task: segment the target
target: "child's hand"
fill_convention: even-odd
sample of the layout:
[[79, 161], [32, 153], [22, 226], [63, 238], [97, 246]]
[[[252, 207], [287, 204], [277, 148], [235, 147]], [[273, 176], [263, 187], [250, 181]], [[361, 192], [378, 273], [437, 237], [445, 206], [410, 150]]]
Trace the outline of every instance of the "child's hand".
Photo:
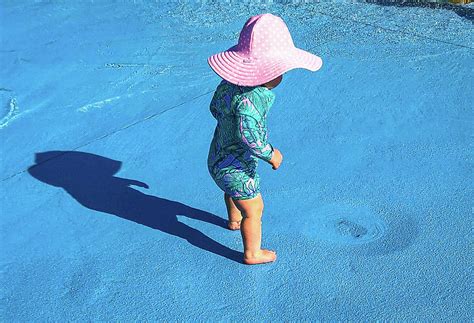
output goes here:
[[274, 148], [274, 152], [272, 157], [270, 161], [269, 162], [274, 170], [278, 169], [280, 165], [282, 162], [283, 157], [281, 153], [278, 149]]

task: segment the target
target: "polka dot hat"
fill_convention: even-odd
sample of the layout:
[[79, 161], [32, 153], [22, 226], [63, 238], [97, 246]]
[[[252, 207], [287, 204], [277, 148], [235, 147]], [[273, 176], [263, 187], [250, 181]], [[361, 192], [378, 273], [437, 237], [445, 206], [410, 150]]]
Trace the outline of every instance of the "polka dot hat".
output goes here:
[[316, 71], [320, 69], [322, 65], [321, 58], [311, 53], [295, 47], [289, 31], [284, 21], [279, 17], [269, 13], [249, 17], [240, 33], [238, 44], [225, 51], [213, 55], [208, 58], [208, 63], [213, 70], [222, 78], [234, 84], [245, 86], [254, 86], [261, 85], [272, 80], [290, 70], [297, 68], [303, 68], [312, 71]]

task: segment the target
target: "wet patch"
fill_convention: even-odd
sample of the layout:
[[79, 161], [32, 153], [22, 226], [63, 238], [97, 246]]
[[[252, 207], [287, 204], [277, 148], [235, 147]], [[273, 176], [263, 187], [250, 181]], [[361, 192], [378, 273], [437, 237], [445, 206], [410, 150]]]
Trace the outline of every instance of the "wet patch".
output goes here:
[[315, 237], [328, 241], [345, 244], [362, 244], [378, 240], [386, 236], [388, 229], [386, 222], [377, 214], [373, 212], [367, 207], [363, 206], [359, 206], [339, 204], [330, 204], [322, 207], [318, 209], [311, 220], [311, 225], [305, 227], [305, 232], [310, 234]]
[[342, 235], [345, 235], [349, 237], [356, 238], [356, 239], [361, 238], [367, 235], [368, 231], [366, 228], [351, 221], [350, 221], [343, 219], [337, 223], [338, 232]]

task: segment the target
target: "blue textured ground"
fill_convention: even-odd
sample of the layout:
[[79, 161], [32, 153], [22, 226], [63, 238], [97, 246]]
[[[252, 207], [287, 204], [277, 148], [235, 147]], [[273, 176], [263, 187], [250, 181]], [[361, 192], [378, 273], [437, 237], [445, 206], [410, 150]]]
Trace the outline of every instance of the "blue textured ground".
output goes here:
[[[0, 8], [0, 43], [1, 237], [1, 321], [88, 320], [335, 320], [404, 320], [467, 321], [473, 318], [472, 145], [473, 126], [474, 6], [421, 7], [358, 3], [282, 4], [177, 3], [39, 2], [2, 1]], [[261, 266], [240, 265], [241, 235], [224, 229], [225, 208], [222, 193], [207, 173], [206, 158], [215, 123], [207, 108], [219, 78], [207, 65], [206, 57], [233, 46], [247, 17], [267, 11], [284, 17], [297, 46], [323, 57], [323, 68], [315, 73], [303, 70], [290, 71], [275, 90], [276, 100], [268, 119], [270, 142], [284, 153], [284, 162], [277, 172], [264, 163], [259, 163], [264, 201], [263, 246], [277, 250], [278, 262]]]

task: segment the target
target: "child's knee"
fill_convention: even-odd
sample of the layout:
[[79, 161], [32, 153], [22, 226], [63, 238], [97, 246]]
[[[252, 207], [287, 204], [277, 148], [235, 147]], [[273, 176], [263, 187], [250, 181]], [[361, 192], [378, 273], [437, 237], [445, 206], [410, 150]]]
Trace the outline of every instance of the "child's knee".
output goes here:
[[263, 203], [255, 203], [255, 204], [251, 206], [248, 209], [247, 207], [243, 213], [242, 211], [242, 216], [246, 218], [256, 219], [260, 219], [262, 217], [263, 213]]
[[262, 216], [262, 212], [256, 210], [248, 213], [242, 213], [242, 217], [245, 219], [256, 220], [261, 220]]

